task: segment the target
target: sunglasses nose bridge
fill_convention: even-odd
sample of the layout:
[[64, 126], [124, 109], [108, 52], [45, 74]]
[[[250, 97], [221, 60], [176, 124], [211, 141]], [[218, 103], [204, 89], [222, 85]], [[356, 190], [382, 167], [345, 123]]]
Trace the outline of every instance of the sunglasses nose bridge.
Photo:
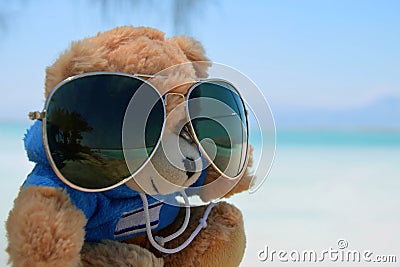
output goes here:
[[170, 92], [165, 94], [165, 105], [167, 106], [172, 104], [174, 103], [178, 103], [176, 104], [182, 103], [185, 99], [185, 95], [178, 93]]
[[182, 94], [178, 93], [169, 93], [164, 96], [164, 101], [166, 113], [166, 132], [173, 132], [178, 135], [179, 135], [183, 127], [187, 123], [188, 119], [185, 102], [186, 97]]
[[167, 117], [173, 112], [179, 116], [177, 117], [181, 117], [184, 114], [178, 114], [181, 112], [177, 112], [177, 111], [186, 109], [185, 108], [185, 103], [184, 103], [186, 99], [185, 95], [178, 93], [168, 93], [164, 95], [164, 103]]

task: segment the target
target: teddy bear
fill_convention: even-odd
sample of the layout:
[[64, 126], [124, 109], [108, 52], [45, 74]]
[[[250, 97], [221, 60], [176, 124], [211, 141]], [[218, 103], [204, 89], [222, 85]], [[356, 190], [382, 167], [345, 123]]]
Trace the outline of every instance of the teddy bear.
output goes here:
[[[151, 185], [149, 179], [151, 170], [145, 168], [136, 175], [140, 178], [103, 192], [83, 192], [71, 187], [59, 178], [51, 166], [45, 151], [41, 120], [36, 120], [24, 138], [28, 158], [36, 164], [22, 186], [6, 221], [9, 261], [14, 266], [238, 266], [243, 256], [246, 242], [243, 219], [240, 210], [231, 204], [221, 201], [208, 205], [190, 207], [190, 218], [187, 220], [187, 207], [175, 206], [153, 199], [151, 195], [167, 195], [174, 191], [159, 185], [143, 190], [145, 186], [135, 182], [140, 180]], [[54, 87], [69, 77], [100, 72], [154, 75], [175, 65], [184, 64], [160, 80], [154, 79], [153, 84], [162, 96], [168, 89], [173, 93], [184, 95], [188, 93], [188, 80], [206, 78], [210, 63], [201, 44], [193, 38], [182, 36], [166, 38], [163, 33], [154, 28], [123, 26], [72, 43], [46, 71], [45, 88], [45, 98], [49, 97]], [[181, 116], [178, 107], [183, 101], [172, 94], [166, 103], [168, 119], [165, 127], [171, 138], [182, 140], [185, 153], [176, 153], [182, 168], [172, 166], [162, 150], [156, 151], [152, 159], [152, 167], [170, 182], [188, 188], [194, 185], [213, 185], [201, 188], [198, 194], [205, 202], [215, 199], [217, 195], [224, 198], [249, 189], [252, 177], [250, 172], [251, 160], [250, 156], [242, 176], [234, 181], [222, 178], [210, 165], [199, 172], [187, 158], [201, 154], [193, 142], [186, 142], [180, 133], [173, 132]], [[178, 236], [161, 245], [167, 249], [176, 248], [189, 239], [197, 228], [201, 229], [185, 248], [172, 253], [167, 253], [156, 248], [151, 239], [152, 234], [163, 237], [170, 236], [180, 231]], [[142, 224], [146, 223], [145, 209], [158, 219], [158, 227], [152, 228], [150, 235]], [[186, 220], [186, 229], [179, 231]], [[205, 64], [194, 64], [201, 61]]]

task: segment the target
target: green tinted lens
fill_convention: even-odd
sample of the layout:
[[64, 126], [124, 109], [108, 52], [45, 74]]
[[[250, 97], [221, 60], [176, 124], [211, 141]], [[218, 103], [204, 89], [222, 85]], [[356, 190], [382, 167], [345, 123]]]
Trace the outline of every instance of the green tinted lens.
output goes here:
[[162, 130], [164, 115], [163, 103], [155, 89], [143, 81], [133, 77], [114, 74], [97, 74], [85, 76], [70, 80], [58, 87], [51, 96], [46, 108], [46, 132], [48, 151], [55, 166], [64, 178], [74, 185], [88, 189], [104, 189], [120, 182], [131, 175], [125, 162], [122, 143], [122, 130], [125, 111], [132, 97], [140, 90], [142, 103], [155, 103], [149, 115], [150, 124], [136, 125], [137, 130], [130, 133], [132, 139], [140, 139], [140, 146], [130, 153], [137, 153], [135, 166], [137, 170], [143, 164], [158, 142]]
[[239, 175], [242, 171], [246, 160], [247, 148], [247, 122], [244, 105], [239, 95], [231, 85], [222, 81], [207, 81], [199, 84], [192, 90], [189, 96], [188, 109], [191, 122], [195, 133], [205, 151], [219, 170], [229, 177], [233, 178]]

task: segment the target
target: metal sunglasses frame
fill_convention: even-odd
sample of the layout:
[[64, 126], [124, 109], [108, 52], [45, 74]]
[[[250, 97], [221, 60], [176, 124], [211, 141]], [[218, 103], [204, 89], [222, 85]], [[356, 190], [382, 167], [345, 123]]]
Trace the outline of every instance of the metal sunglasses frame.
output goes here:
[[[195, 143], [206, 160], [221, 177], [233, 180], [240, 178], [244, 174], [249, 158], [249, 138], [248, 113], [244, 103], [245, 103], [240, 93], [233, 84], [223, 79], [198, 79], [192, 81], [193, 85], [189, 89], [186, 95], [180, 93], [168, 92], [163, 95], [149, 82], [144, 79], [149, 79], [159, 77], [169, 78], [167, 75], [137, 74], [139, 73], [130, 74], [119, 72], [89, 72], [72, 76], [65, 79], [56, 85], [49, 94], [45, 102], [42, 112], [37, 111], [28, 113], [28, 115], [31, 120], [42, 120], [42, 134], [45, 151], [48, 159], [52, 168], [58, 177], [66, 184], [72, 188], [85, 192], [101, 192], [110, 190], [128, 182], [138, 173], [144, 168], [151, 159], [161, 143], [166, 124], [167, 114], [166, 110], [168, 95], [176, 95], [184, 98], [185, 104], [185, 117], [187, 122], [183, 129]], [[163, 124], [161, 129], [160, 136], [155, 146], [144, 162], [129, 176], [110, 186], [102, 188], [86, 188], [75, 184], [66, 179], [56, 165], [52, 158], [48, 143], [46, 127], [47, 123], [46, 116], [46, 112], [51, 99], [55, 92], [64, 85], [77, 79], [97, 75], [112, 75], [128, 77], [140, 80], [155, 90], [163, 104]], [[222, 172], [215, 164], [208, 155], [198, 139], [190, 119], [189, 112], [189, 99], [191, 92], [201, 84], [207, 82], [223, 82], [230, 86], [229, 90], [234, 89], [235, 93], [239, 96], [242, 105], [245, 112], [246, 136], [245, 159], [239, 173], [235, 176], [231, 177]], [[182, 137], [187, 139], [189, 138], [184, 136]], [[187, 83], [177, 85], [180, 86]]]

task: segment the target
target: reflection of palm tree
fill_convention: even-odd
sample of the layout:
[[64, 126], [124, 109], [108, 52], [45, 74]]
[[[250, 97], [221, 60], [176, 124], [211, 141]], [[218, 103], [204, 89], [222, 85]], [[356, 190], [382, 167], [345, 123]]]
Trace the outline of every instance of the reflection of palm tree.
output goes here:
[[79, 113], [75, 112], [69, 112], [59, 108], [55, 108], [57, 109], [52, 110], [50, 120], [53, 126], [55, 126], [58, 130], [58, 134], [56, 135], [59, 139], [58, 142], [62, 141], [65, 144], [79, 144], [83, 137], [82, 138], [81, 132], [89, 132], [93, 130], [86, 121]]
[[[80, 158], [79, 153], [84, 153], [91, 154], [90, 148], [85, 146], [80, 145], [83, 138], [82, 133], [85, 132], [91, 132], [93, 129], [87, 122], [79, 113], [75, 112], [70, 112], [60, 108], [56, 108], [51, 111], [47, 120], [48, 125], [48, 129], [50, 132], [48, 138], [50, 146], [54, 146], [54, 152], [63, 156], [60, 160], [61, 161], [68, 159], [72, 159], [75, 160]], [[50, 138], [54, 138], [51, 141]]]

